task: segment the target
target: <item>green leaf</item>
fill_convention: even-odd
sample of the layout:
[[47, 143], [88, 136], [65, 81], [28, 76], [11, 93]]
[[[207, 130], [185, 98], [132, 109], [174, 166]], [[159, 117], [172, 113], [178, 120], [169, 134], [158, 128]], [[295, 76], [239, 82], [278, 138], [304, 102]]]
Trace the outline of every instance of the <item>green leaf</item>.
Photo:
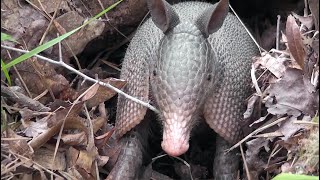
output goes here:
[[7, 68], [2, 68], [6, 66], [6, 65], [2, 59], [1, 60], [1, 67], [3, 70], [3, 72], [5, 76], [8, 81], [9, 86], [11, 86], [11, 79], [9, 74]]
[[278, 175], [271, 180], [318, 180], [319, 178], [319, 176], [314, 176], [302, 175], [292, 174], [286, 173], [282, 173]]
[[2, 72], [5, 67], [7, 69], [31, 57], [41, 52], [58, 43], [62, 40], [66, 38], [74, 33], [88, 24], [94, 20], [100, 17], [107, 12], [112, 9], [124, 0], [120, 0], [104, 10], [79, 27], [75, 29], [56, 38], [42, 45], [41, 45], [27, 53], [22, 55], [19, 57], [10, 62], [1, 68]]
[[1, 41], [5, 41], [8, 40], [14, 42], [18, 43], [17, 42], [16, 40], [15, 40], [9, 35], [5, 33], [1, 32]]

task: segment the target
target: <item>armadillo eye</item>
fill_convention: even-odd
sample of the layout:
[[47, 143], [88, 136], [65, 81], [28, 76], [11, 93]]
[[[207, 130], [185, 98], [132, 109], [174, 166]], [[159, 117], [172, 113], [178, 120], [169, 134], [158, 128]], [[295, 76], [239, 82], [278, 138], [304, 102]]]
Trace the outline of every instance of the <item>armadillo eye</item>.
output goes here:
[[212, 76], [210, 75], [212, 74], [208, 74], [207, 79], [209, 81], [211, 81]]
[[156, 76], [157, 74], [156, 70], [153, 70], [153, 75]]

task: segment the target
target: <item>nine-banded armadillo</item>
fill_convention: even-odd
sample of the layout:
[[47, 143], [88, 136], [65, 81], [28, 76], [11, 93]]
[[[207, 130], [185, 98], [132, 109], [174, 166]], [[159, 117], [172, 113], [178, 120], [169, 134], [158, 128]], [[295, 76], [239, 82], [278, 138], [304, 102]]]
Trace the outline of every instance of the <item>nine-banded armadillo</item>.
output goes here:
[[[133, 38], [127, 50], [124, 60], [120, 78], [128, 82], [123, 91], [146, 102], [150, 100], [159, 110], [159, 117], [163, 126], [163, 140], [161, 144], [163, 151], [172, 156], [178, 156], [186, 152], [189, 147], [189, 139], [191, 130], [202, 115], [208, 125], [229, 143], [234, 143], [241, 138], [242, 134], [240, 123], [243, 117], [245, 99], [250, 95], [250, 72], [251, 58], [258, 53], [253, 42], [236, 17], [228, 12], [228, 0], [222, 0], [214, 5], [202, 2], [183, 2], [172, 6], [163, 0], [147, 0], [152, 19], [147, 20], [139, 29]], [[133, 128], [144, 118], [147, 108], [119, 95], [116, 124], [116, 132], [119, 138]]]

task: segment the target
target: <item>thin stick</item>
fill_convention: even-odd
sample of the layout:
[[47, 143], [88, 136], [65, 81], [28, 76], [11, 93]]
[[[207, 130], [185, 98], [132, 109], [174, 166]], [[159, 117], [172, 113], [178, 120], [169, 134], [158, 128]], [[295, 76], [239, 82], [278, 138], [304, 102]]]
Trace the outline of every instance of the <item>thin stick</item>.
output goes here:
[[251, 180], [251, 178], [248, 166], [247, 167], [247, 163], [244, 155], [243, 149], [241, 144], [240, 143], [240, 147], [241, 155], [243, 160], [246, 173], [247, 177], [248, 180]]
[[[129, 95], [125, 93], [119, 89], [113, 86], [108, 83], [103, 82], [90, 77], [80, 72], [62, 61], [56, 61], [45, 57], [40, 55], [33, 55], [35, 56], [42, 60], [44, 60], [50, 63], [61, 66], [67, 69], [84, 78], [84, 80], [87, 80], [94, 83], [98, 83], [99, 85], [104, 86], [113, 90], [119, 94], [122, 95], [127, 98], [150, 109], [151, 110], [158, 113], [159, 111], [153, 106], [147, 103]], [[1, 47], [7, 49], [15, 51], [24, 53], [28, 53], [30, 51], [23, 50], [16, 48], [11, 47], [3, 45], [1, 45]]]
[[280, 20], [281, 16], [279, 15], [277, 15], [277, 23], [276, 38], [276, 50], [279, 50], [280, 36], [279, 38], [280, 31], [279, 33], [280, 29]]
[[239, 17], [230, 4], [229, 5], [229, 6], [232, 11], [237, 18], [241, 24], [245, 29], [251, 38], [254, 42], [258, 48], [260, 52], [260, 55], [262, 51], [268, 52], [266, 50], [261, 47], [255, 39], [250, 32], [246, 27]]
[[241, 144], [254, 135], [255, 135], [260, 132], [261, 132], [266, 129], [268, 129], [268, 128], [273, 126], [285, 120], [287, 120], [287, 117], [282, 117], [284, 118], [281, 118], [271, 123], [257, 129], [248, 135], [236, 144], [234, 145], [225, 152], [230, 152], [232, 150], [236, 148]]

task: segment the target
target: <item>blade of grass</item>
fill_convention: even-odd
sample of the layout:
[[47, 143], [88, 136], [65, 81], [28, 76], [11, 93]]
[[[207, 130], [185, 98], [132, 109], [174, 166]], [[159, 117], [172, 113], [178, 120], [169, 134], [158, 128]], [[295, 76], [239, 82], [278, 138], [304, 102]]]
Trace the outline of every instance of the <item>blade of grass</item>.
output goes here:
[[39, 46], [28, 53], [24, 54], [5, 65], [1, 67], [1, 70], [7, 69], [37, 54], [54, 45], [71, 35], [91, 22], [96, 19], [100, 17], [112, 9], [124, 0], [119, 0], [119, 1], [110, 6], [92, 18], [79, 27], [75, 29], [56, 38], [44, 44]]
[[7, 68], [2, 68], [6, 66], [6, 65], [2, 59], [1, 60], [1, 67], [4, 74], [8, 82], [9, 86], [11, 86], [11, 79], [9, 74]]
[[18, 42], [9, 35], [5, 33], [1, 32], [1, 41], [4, 41], [8, 40], [13, 42], [17, 42], [16, 43]]

